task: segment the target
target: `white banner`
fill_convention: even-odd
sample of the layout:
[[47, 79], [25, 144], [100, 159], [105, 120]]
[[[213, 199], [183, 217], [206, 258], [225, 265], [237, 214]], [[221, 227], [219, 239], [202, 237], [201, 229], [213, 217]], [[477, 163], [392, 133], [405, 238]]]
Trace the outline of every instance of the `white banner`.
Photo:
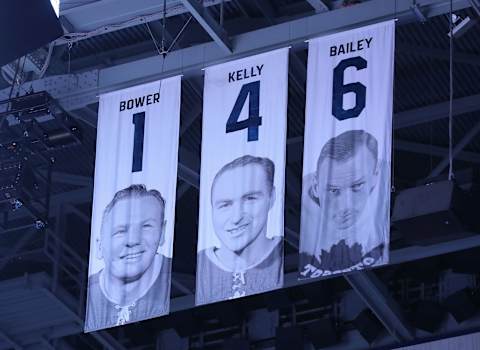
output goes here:
[[176, 191], [181, 83], [180, 76], [126, 89], [101, 96], [99, 108], [94, 186], [87, 307], [85, 330], [91, 331], [160, 316], [169, 313], [171, 269]]
[[288, 82], [288, 48], [275, 51], [226, 63], [206, 69], [205, 74], [200, 195], [199, 231], [197, 255], [196, 305], [245, 296], [282, 287], [283, 283], [284, 176], [285, 164], [286, 122]]
[[303, 176], [299, 279], [321, 277], [388, 263], [389, 255], [389, 230], [392, 117], [392, 105], [395, 22], [390, 21], [311, 40], [309, 46]]

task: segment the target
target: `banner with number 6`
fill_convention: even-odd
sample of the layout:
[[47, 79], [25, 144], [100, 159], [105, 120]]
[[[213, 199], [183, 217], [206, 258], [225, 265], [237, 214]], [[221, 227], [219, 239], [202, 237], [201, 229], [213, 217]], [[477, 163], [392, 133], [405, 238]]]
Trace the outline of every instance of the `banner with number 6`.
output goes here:
[[171, 267], [172, 259], [177, 170], [181, 83], [180, 76], [106, 94], [100, 97], [98, 121], [90, 252], [87, 306], [85, 330], [90, 331], [121, 325], [163, 315], [169, 313], [170, 297]]
[[200, 194], [200, 205], [197, 262], [196, 305], [231, 299], [283, 287], [283, 233], [285, 152], [288, 80], [288, 48], [274, 51], [207, 68], [205, 74]]
[[393, 20], [311, 40], [309, 45], [302, 198], [299, 279], [323, 277], [385, 264], [389, 261], [390, 192], [393, 82], [395, 27]]

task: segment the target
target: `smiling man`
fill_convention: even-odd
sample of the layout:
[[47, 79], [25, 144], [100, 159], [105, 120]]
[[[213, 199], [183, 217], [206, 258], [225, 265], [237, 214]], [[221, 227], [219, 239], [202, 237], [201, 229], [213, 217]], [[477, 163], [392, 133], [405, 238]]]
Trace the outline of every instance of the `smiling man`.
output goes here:
[[237, 298], [278, 288], [283, 285], [283, 241], [282, 237], [267, 234], [268, 215], [275, 202], [274, 171], [274, 164], [270, 159], [245, 155], [227, 164], [220, 169], [213, 180], [211, 191], [212, 219], [215, 233], [221, 243], [220, 247], [209, 248], [198, 252], [197, 263], [197, 277], [196, 300], [197, 305], [223, 300]]
[[157, 190], [146, 190], [145, 185], [131, 185], [130, 187], [120, 190], [104, 210], [100, 235], [97, 239], [98, 258], [104, 260], [104, 268], [94, 275], [89, 277], [88, 301], [86, 322], [88, 330], [109, 327], [158, 316], [168, 313], [169, 306], [171, 259], [159, 254], [157, 250], [164, 242], [165, 219], [164, 219], [165, 201]]
[[304, 196], [302, 206], [302, 239], [300, 261], [300, 278], [319, 277], [341, 272], [345, 272], [379, 264], [385, 256], [386, 252], [385, 232], [377, 216], [378, 211], [371, 198], [377, 185], [381, 166], [378, 157], [378, 142], [372, 135], [363, 130], [350, 130], [331, 139], [323, 146], [317, 161], [316, 172], [305, 177], [304, 181], [309, 195]]

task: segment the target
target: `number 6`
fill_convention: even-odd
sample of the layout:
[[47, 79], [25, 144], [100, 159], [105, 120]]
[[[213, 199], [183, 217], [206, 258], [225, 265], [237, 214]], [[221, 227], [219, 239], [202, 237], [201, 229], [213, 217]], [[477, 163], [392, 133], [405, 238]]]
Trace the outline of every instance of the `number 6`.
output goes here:
[[[336, 119], [341, 121], [344, 120], [358, 117], [365, 107], [366, 101], [366, 87], [359, 82], [347, 84], [344, 84], [344, 72], [349, 67], [355, 67], [358, 71], [367, 68], [367, 61], [359, 56], [343, 60], [335, 67], [333, 75], [333, 84], [332, 113]], [[356, 105], [351, 109], [345, 110], [343, 107], [343, 99], [345, 94], [352, 92], [356, 95]]]

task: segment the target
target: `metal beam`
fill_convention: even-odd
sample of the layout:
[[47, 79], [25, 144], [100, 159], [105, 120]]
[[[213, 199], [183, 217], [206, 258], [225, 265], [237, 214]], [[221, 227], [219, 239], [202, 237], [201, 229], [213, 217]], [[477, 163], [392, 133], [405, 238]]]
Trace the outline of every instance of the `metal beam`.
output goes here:
[[172, 277], [171, 282], [173, 286], [186, 295], [193, 295], [194, 293], [194, 291], [189, 288], [179, 281], [173, 276]]
[[[79, 111], [75, 111], [71, 110], [67, 113], [78, 120], [82, 121], [83, 122], [89, 126], [93, 128], [96, 128], [97, 126], [97, 115], [93, 116], [89, 114], [89, 116], [85, 116], [86, 113], [80, 113]], [[87, 109], [85, 108], [81, 110], [83, 111]]]
[[182, 136], [202, 113], [203, 98], [202, 89], [199, 83], [192, 79], [187, 82], [189, 86], [197, 97], [195, 100], [194, 105], [188, 110], [187, 114], [184, 114], [181, 119], [180, 136]]
[[[155, 55], [159, 55], [154, 43], [151, 39], [147, 41], [143, 41], [126, 46], [110, 49], [103, 49], [103, 50], [90, 55], [85, 56], [72, 59], [70, 64], [71, 68], [71, 71], [78, 71], [86, 69], [103, 68], [108, 66], [117, 65]], [[106, 65], [107, 59], [110, 64]], [[66, 63], [60, 63], [63, 65]]]
[[102, 344], [105, 349], [112, 350], [126, 350], [126, 348], [117, 341], [114, 337], [110, 335], [107, 331], [103, 330], [104, 331], [98, 331], [90, 333], [90, 335], [94, 337], [100, 344]]
[[[396, 49], [399, 53], [424, 57], [431, 59], [446, 61], [450, 60], [449, 50], [441, 49], [431, 48], [415, 45], [404, 43], [396, 43]], [[455, 52], [453, 59], [455, 63], [461, 63], [470, 65], [475, 66], [480, 66], [480, 55], [476, 54], [468, 54], [460, 52]]]
[[293, 248], [295, 249], [299, 249], [299, 238], [298, 233], [297, 233], [293, 230], [292, 230], [287, 227], [285, 227], [284, 232], [284, 238], [287, 243]]
[[84, 213], [73, 205], [74, 204], [67, 203], [66, 206], [67, 213], [70, 212], [77, 216], [78, 218], [86, 224], [89, 225], [91, 224], [91, 220], [90, 216]]
[[304, 138], [303, 136], [296, 136], [298, 137], [294, 137], [287, 139], [287, 163], [293, 163], [301, 161], [302, 159], [303, 154]]
[[40, 343], [43, 346], [44, 350], [56, 350], [55, 347], [52, 346], [52, 344], [50, 344], [49, 340], [44, 337], [41, 337]]
[[[58, 46], [70, 42], [75, 42], [99, 35], [158, 20], [163, 18], [163, 2], [156, 0], [137, 0], [133, 1], [113, 0], [108, 1], [96, 1], [80, 6], [78, 6], [61, 11], [60, 18], [61, 23], [70, 23], [70, 29], [75, 29], [75, 32], [69, 30], [70, 34], [54, 41]], [[185, 8], [180, 0], [167, 2], [166, 17], [178, 15], [186, 12]], [[219, 3], [223, 0], [203, 0], [203, 6], [208, 7]]]
[[232, 53], [231, 45], [229, 41], [228, 36], [224, 29], [215, 21], [208, 11], [196, 0], [182, 0], [182, 3], [197, 21], [205, 30], [218, 45], [220, 48], [228, 54]]
[[[79, 325], [83, 325], [84, 320], [64, 302], [67, 300], [71, 302], [74, 301], [72, 296], [61, 289], [57, 289], [55, 293], [45, 288], [42, 288], [41, 291], [46, 295], [56, 302], [66, 311], [72, 313], [72, 318], [76, 320]], [[126, 350], [126, 348], [106, 331], [102, 330], [89, 333], [92, 336], [101, 344], [103, 345], [104, 349], [111, 350]]]
[[260, 10], [269, 23], [270, 24], [274, 24], [276, 23], [275, 16], [275, 9], [272, 4], [270, 0], [256, 0], [255, 3], [256, 7]]
[[202, 114], [202, 101], [196, 101], [194, 105], [187, 111], [187, 113], [182, 116], [181, 123], [180, 132], [180, 136], [184, 136], [183, 135], [190, 127]]
[[480, 15], [480, 0], [470, 0], [470, 2], [473, 8], [479, 17]]
[[399, 342], [408, 342], [414, 340], [414, 335], [411, 328], [408, 324], [400, 306], [397, 303], [389, 294], [387, 289], [377, 277], [373, 271], [362, 271], [344, 275], [345, 278], [356, 292], [382, 323], [390, 334]]
[[0, 330], [0, 338], [5, 340], [8, 344], [16, 350], [21, 350], [24, 348], [20, 345], [13, 339], [4, 332]]
[[53, 173], [52, 171], [52, 182], [62, 183], [72, 185], [83, 187], [91, 187], [93, 184], [93, 179], [90, 177], [85, 176], [77, 175], [61, 172], [54, 171]]
[[9, 234], [13, 232], [22, 231], [30, 229], [35, 227], [35, 222], [34, 224], [32, 219], [32, 223], [27, 224], [13, 227], [4, 229], [2, 227], [2, 231], [0, 232], [0, 236], [3, 235]]
[[64, 33], [68, 33], [75, 32], [76, 30], [75, 28], [70, 22], [67, 18], [66, 16], [60, 16], [59, 19], [64, 31]]
[[199, 156], [197, 156], [183, 148], [180, 148], [179, 151], [178, 176], [181, 179], [192, 186], [198, 189], [200, 185], [200, 178], [199, 171], [200, 167], [199, 162]]
[[[408, 141], [404, 140], [394, 140], [393, 144], [396, 151], [397, 150], [428, 155], [439, 157], [443, 157], [448, 156], [448, 148], [432, 145], [413, 142]], [[480, 153], [462, 151], [456, 154], [455, 159], [458, 160], [479, 164], [480, 164]]]
[[[444, 102], [419, 108], [412, 110], [396, 113], [393, 120], [394, 129], [399, 129], [417, 125], [422, 123], [431, 122], [436, 120], [445, 118], [448, 116], [449, 106], [449, 101]], [[474, 112], [480, 110], [480, 94], [474, 95], [460, 98], [453, 100], [453, 117], [468, 113]]]
[[[452, 158], [454, 159], [473, 139], [480, 131], [480, 121], [475, 126], [467, 132], [465, 136], [453, 147], [452, 152]], [[443, 158], [440, 162], [431, 172], [427, 178], [432, 178], [437, 176], [441, 174], [444, 169], [449, 165], [449, 160], [450, 158], [448, 154], [447, 156]]]
[[183, 183], [177, 187], [177, 193], [176, 200], [178, 201], [187, 193], [191, 186], [191, 185], [185, 182]]
[[328, 6], [326, 5], [324, 1], [320, 0], [306, 0], [314, 9], [317, 12], [321, 12], [328, 11], [330, 10]]
[[[92, 88], [89, 96], [95, 96], [99, 93], [106, 92], [182, 73], [186, 76], [201, 76], [201, 69], [208, 65], [225, 62], [234, 58], [239, 58], [266, 51], [271, 49], [293, 45], [293, 49], [304, 49], [306, 45], [305, 40], [317, 36], [339, 31], [354, 26], [358, 26], [393, 18], [396, 14], [400, 23], [410, 21], [414, 16], [410, 9], [411, 0], [372, 0], [367, 2], [359, 4], [354, 7], [321, 13], [235, 36], [231, 39], [235, 54], [231, 55], [219, 48], [216, 43], [207, 43], [171, 52], [166, 58], [161, 58], [157, 55], [136, 61], [102, 69], [98, 72], [99, 78], [98, 85]], [[424, 0], [422, 6], [429, 17], [449, 12], [449, 2], [445, 0]], [[469, 0], [453, 0], [454, 11], [470, 6]], [[87, 95], [87, 89], [78, 89], [77, 91], [59, 97], [61, 101], [71, 95]], [[94, 103], [97, 99], [89, 101]]]
[[31, 229], [24, 232], [22, 234], [18, 239], [13, 247], [10, 247], [10, 248], [7, 255], [3, 257], [2, 256], [2, 261], [0, 263], [0, 272], [5, 268], [12, 258], [16, 256], [17, 252], [18, 252], [30, 241], [33, 236], [33, 235], [37, 233], [36, 229], [32, 227]]

